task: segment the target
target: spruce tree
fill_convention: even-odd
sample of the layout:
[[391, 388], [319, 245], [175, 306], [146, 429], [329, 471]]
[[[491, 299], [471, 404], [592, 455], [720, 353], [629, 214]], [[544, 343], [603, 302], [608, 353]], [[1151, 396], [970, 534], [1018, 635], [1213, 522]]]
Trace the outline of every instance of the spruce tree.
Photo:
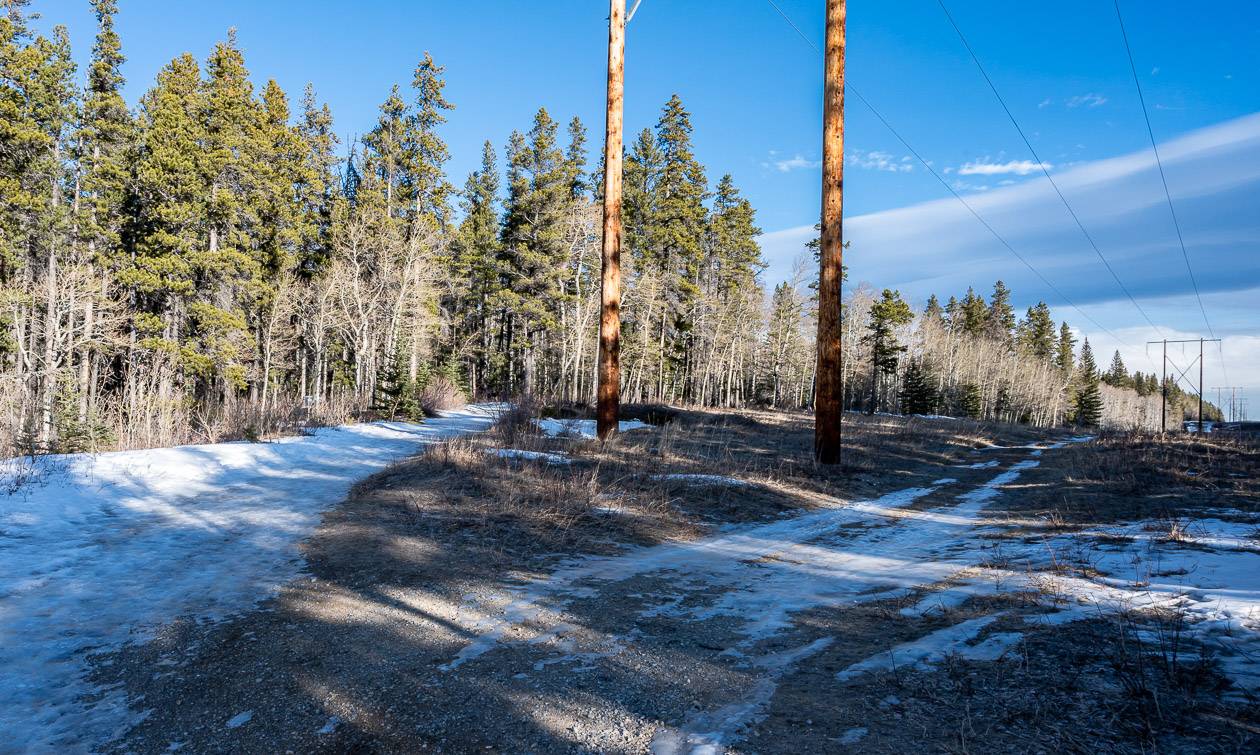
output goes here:
[[959, 400], [959, 406], [964, 416], [973, 419], [983, 419], [983, 397], [979, 386], [974, 383], [965, 383], [962, 389], [962, 393]]
[[983, 298], [975, 294], [974, 290], [969, 287], [967, 292], [960, 305], [961, 325], [963, 332], [974, 337], [982, 336], [987, 332], [989, 313], [988, 308]]
[[901, 354], [906, 351], [907, 347], [899, 343], [896, 336], [896, 329], [913, 321], [913, 312], [897, 291], [884, 289], [880, 299], [871, 306], [865, 334], [862, 341], [871, 348], [872, 379], [870, 412], [876, 411], [879, 400], [879, 377], [895, 374]]
[[304, 168], [299, 174], [299, 183], [296, 189], [301, 209], [298, 219], [300, 244], [298, 272], [308, 279], [325, 269], [331, 255], [333, 223], [337, 205], [343, 198], [339, 190], [337, 149], [338, 139], [333, 131], [332, 115], [327, 104], [318, 104], [312, 84], [308, 84], [304, 90], [302, 116], [298, 130], [305, 149], [303, 158]]
[[935, 382], [931, 374], [921, 360], [913, 359], [908, 362], [903, 378], [900, 398], [901, 410], [903, 414], [915, 414], [928, 415], [936, 413], [939, 402]]
[[1103, 404], [1099, 383], [1098, 369], [1087, 337], [1082, 345], [1080, 358], [1075, 376], [1076, 387], [1075, 404], [1075, 423], [1085, 427], [1096, 427], [1101, 423]]
[[946, 312], [942, 307], [936, 295], [931, 294], [924, 311], [924, 321], [942, 327], [947, 327]]
[[741, 288], [753, 285], [755, 276], [764, 266], [758, 241], [761, 231], [755, 224], [755, 212], [750, 202], [741, 196], [731, 177], [728, 173], [719, 181], [710, 218], [709, 244], [712, 272], [719, 294], [726, 295]]
[[1018, 330], [1018, 343], [1025, 352], [1040, 360], [1049, 362], [1055, 354], [1055, 328], [1049, 308], [1043, 301], [1028, 309], [1024, 320], [1020, 324]]
[[444, 166], [449, 158], [449, 149], [436, 130], [446, 121], [445, 112], [453, 110], [455, 106], [444, 98], [444, 67], [436, 64], [427, 50], [414, 71], [412, 83], [414, 97], [412, 109], [403, 119], [402, 145], [400, 151], [401, 163], [399, 175], [400, 202], [406, 206], [406, 215], [409, 221], [409, 233], [413, 236], [445, 228], [450, 216], [449, 198], [454, 190], [445, 177]]
[[1063, 322], [1060, 328], [1055, 353], [1055, 365], [1065, 377], [1070, 376], [1072, 372], [1075, 359], [1074, 348], [1076, 341], [1067, 323]]
[[1016, 326], [1016, 319], [1011, 302], [1011, 293], [1002, 280], [997, 280], [990, 301], [985, 327], [986, 334], [991, 338], [1002, 343], [1009, 343]]
[[1133, 387], [1130, 376], [1117, 349], [1114, 353], [1110, 368], [1106, 374], [1102, 377], [1103, 382], [1118, 388], [1129, 388]]

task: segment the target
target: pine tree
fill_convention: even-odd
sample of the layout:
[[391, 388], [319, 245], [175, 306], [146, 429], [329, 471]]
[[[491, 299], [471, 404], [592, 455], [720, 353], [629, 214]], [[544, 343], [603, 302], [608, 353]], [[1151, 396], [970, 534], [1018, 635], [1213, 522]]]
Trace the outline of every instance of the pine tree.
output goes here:
[[1080, 358], [1075, 376], [1076, 387], [1075, 404], [1075, 423], [1085, 427], [1096, 427], [1101, 423], [1103, 404], [1099, 383], [1098, 369], [1087, 337], [1082, 345]]
[[1075, 359], [1074, 348], [1076, 341], [1067, 323], [1063, 322], [1060, 328], [1055, 354], [1055, 365], [1065, 377], [1071, 375]]
[[134, 253], [118, 274], [119, 283], [129, 289], [137, 311], [134, 317], [134, 330], [141, 339], [149, 339], [148, 345], [178, 352], [184, 306], [195, 291], [194, 257], [203, 246], [207, 203], [210, 187], [198, 158], [206, 138], [203, 124], [200, 72], [197, 62], [187, 54], [173, 60], [159, 73], [156, 86], [143, 96], [141, 107], [142, 139], [134, 171], [131, 228]]
[[468, 176], [461, 198], [463, 217], [451, 246], [451, 273], [454, 285], [450, 289], [450, 311], [459, 315], [454, 324], [446, 350], [453, 355], [459, 350], [459, 343], [471, 342], [469, 365], [470, 393], [475, 394], [484, 387], [489, 377], [490, 337], [490, 308], [492, 299], [500, 288], [498, 258], [500, 253], [498, 205], [500, 183], [496, 154], [491, 141], [483, 144], [482, 167]]
[[328, 104], [319, 105], [313, 87], [309, 83], [304, 90], [302, 116], [298, 132], [305, 147], [304, 168], [299, 174], [299, 184], [296, 189], [301, 209], [298, 217], [300, 242], [298, 273], [307, 279], [325, 269], [331, 255], [333, 220], [338, 204], [343, 198], [339, 190], [337, 149], [338, 139], [333, 131], [333, 120]]
[[586, 172], [587, 155], [586, 150], [587, 138], [586, 129], [579, 117], [575, 116], [571, 120], [568, 127], [569, 141], [565, 154], [565, 162], [569, 180], [570, 194], [570, 199], [575, 202], [586, 196], [591, 185]]
[[527, 139], [514, 133], [509, 146], [509, 184], [502, 238], [502, 256], [506, 274], [505, 287], [501, 294], [523, 339], [517, 346], [523, 358], [523, 388], [528, 395], [535, 387], [537, 349], [539, 334], [558, 326], [557, 307], [564, 299], [564, 275], [567, 250], [565, 239], [565, 217], [571, 201], [571, 181], [565, 157], [557, 142], [558, 125], [543, 108], [536, 115]]
[[1018, 330], [1018, 341], [1020, 346], [1025, 352], [1042, 361], [1051, 361], [1055, 351], [1055, 328], [1049, 308], [1043, 301], [1028, 309], [1024, 320], [1020, 324]]
[[1106, 374], [1102, 376], [1102, 381], [1114, 387], [1121, 388], [1130, 388], [1134, 387], [1130, 377], [1118, 350], [1117, 349], [1114, 353], [1110, 368]]
[[400, 172], [398, 177], [400, 193], [399, 201], [405, 205], [410, 234], [414, 237], [446, 227], [450, 216], [449, 199], [454, 190], [445, 177], [444, 166], [449, 158], [449, 148], [436, 131], [446, 120], [444, 113], [455, 108], [444, 96], [444, 67], [436, 64], [430, 53], [425, 52], [413, 75], [412, 87], [415, 97], [411, 111], [403, 119]]
[[1016, 318], [1010, 301], [1011, 293], [1002, 280], [997, 280], [990, 301], [985, 327], [986, 332], [989, 337], [1002, 343], [1009, 343], [1016, 325]]
[[987, 331], [989, 316], [988, 308], [983, 298], [975, 294], [973, 290], [969, 287], [966, 295], [960, 304], [961, 324], [963, 332], [971, 336], [976, 337], [984, 335]]
[[[947, 327], [946, 311], [942, 307], [936, 295], [932, 294], [929, 298], [923, 314], [925, 322], [932, 323], [941, 327]], [[951, 302], [956, 302], [954, 301], [951, 296]]]
[[939, 402], [935, 381], [920, 359], [912, 359], [908, 363], [903, 376], [900, 398], [901, 410], [903, 414], [913, 414], [928, 415], [936, 413]]
[[981, 419], [983, 416], [983, 397], [979, 386], [974, 383], [966, 383], [963, 388], [959, 403], [960, 408], [964, 416], [973, 419]]
[[880, 299], [871, 306], [867, 326], [867, 332], [862, 339], [871, 349], [872, 375], [870, 412], [877, 411], [879, 400], [878, 384], [880, 376], [895, 374], [901, 354], [906, 351], [907, 347], [899, 343], [896, 336], [896, 329], [913, 321], [913, 312], [896, 290], [884, 289]]
[[719, 294], [725, 295], [741, 288], [753, 285], [755, 276], [764, 265], [757, 238], [762, 232], [755, 224], [755, 212], [750, 202], [739, 194], [731, 176], [727, 174], [723, 176], [718, 185], [710, 218], [709, 244], [712, 272]]

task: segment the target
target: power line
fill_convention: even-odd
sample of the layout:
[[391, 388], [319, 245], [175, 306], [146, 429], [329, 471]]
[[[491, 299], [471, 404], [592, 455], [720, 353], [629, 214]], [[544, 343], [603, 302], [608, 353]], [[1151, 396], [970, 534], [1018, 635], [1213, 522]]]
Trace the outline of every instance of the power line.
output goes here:
[[[1154, 134], [1149, 112], [1144, 96], [1120, 6], [1119, 0], [1113, 0], [1117, 19], [1124, 44], [1133, 80], [1139, 99], [1148, 135], [1157, 166], [1172, 221], [1200, 311], [1210, 335], [1215, 338], [1214, 332], [1206, 312], [1189, 256], [1171, 195], [1162, 161]], [[1229, 383], [1222, 347], [1218, 349], [1223, 373]]]
[[[1053, 284], [986, 221], [962, 195], [949, 184], [920, 153], [911, 146], [872, 103], [864, 97], [850, 81], [845, 86], [923, 166], [951, 194], [971, 213], [998, 242], [1022, 263], [1053, 292], [1085, 319], [1100, 330], [1108, 334], [1117, 342], [1129, 348], [1136, 348], [1122, 340], [1113, 332], [1099, 323], [1078, 306]], [[816, 45], [773, 0], [766, 0], [776, 10], [799, 36], [817, 53], [822, 54]]]
[[1122, 291], [1143, 317], [1162, 336], [1162, 331], [1148, 315], [1125, 285], [1089, 233], [1043, 162], [1001, 95], [965, 36], [942, 0], [937, 0], [939, 5], [986, 82], [1045, 176], [1081, 232]]

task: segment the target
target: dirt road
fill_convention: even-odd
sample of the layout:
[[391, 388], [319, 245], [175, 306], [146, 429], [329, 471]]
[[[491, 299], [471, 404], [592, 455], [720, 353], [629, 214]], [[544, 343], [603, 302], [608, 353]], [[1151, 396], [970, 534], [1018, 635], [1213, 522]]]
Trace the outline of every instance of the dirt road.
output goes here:
[[[758, 522], [724, 526], [701, 538], [642, 546], [608, 543], [605, 556], [517, 549], [458, 519], [443, 529], [444, 514], [409, 504], [391, 508], [360, 496], [330, 514], [305, 551], [311, 573], [255, 612], [222, 625], [174, 625], [157, 640], [98, 660], [95, 682], [121, 685], [146, 718], [113, 746], [126, 752], [567, 752], [660, 753], [891, 751], [1138, 749], [1146, 709], [1129, 707], [1129, 658], [1116, 656], [1114, 613], [1124, 607], [1221, 606], [1222, 594], [1206, 590], [1188, 604], [1184, 584], [1113, 574], [1139, 561], [1134, 550], [1072, 551], [1043, 522], [988, 514], [1003, 497], [1054, 486], [1061, 473], [1053, 462], [1071, 438], [966, 452], [939, 465], [940, 476], [855, 503], [808, 492], [810, 506]], [[1161, 744], [1189, 750], [1248, 745], [1257, 740], [1235, 709], [1195, 703]], [[1202, 668], [1198, 691], [1166, 690], [1152, 677], [1151, 695], [1191, 699], [1212, 687], [1202, 644], [1181, 632], [1182, 670]], [[753, 484], [697, 480], [728, 501], [755, 495]], [[405, 484], [402, 474], [374, 481], [378, 491]], [[1169, 573], [1189, 574], [1163, 555], [1159, 561]], [[459, 481], [437, 477], [439, 489]]]

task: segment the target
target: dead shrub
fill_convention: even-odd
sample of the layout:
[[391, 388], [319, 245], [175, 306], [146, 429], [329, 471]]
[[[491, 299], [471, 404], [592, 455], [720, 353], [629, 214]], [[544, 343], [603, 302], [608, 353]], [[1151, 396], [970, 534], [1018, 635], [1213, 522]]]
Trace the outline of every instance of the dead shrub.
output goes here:
[[453, 410], [463, 407], [467, 402], [462, 390], [453, 382], [443, 375], [436, 375], [430, 379], [420, 395], [419, 402], [422, 410], [428, 416], [436, 416], [439, 412]]

